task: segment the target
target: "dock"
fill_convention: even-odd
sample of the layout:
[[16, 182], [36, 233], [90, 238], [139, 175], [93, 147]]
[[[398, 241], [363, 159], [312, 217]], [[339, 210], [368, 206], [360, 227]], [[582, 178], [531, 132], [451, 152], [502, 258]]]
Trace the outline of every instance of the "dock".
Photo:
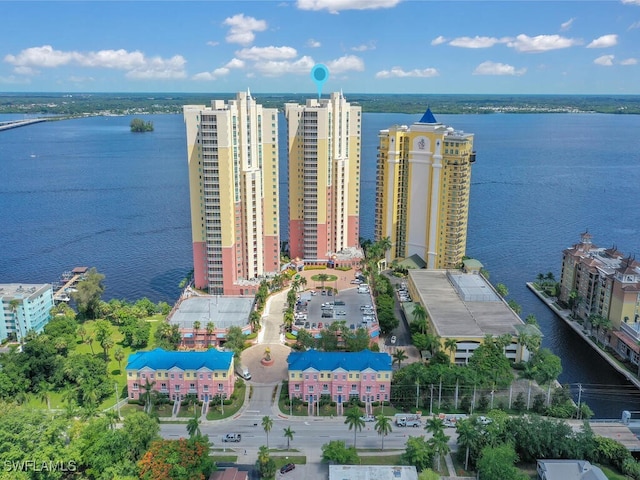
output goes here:
[[56, 290], [54, 294], [54, 301], [59, 302], [68, 302], [72, 299], [69, 294], [72, 289], [83, 279], [89, 267], [75, 267], [73, 270], [64, 272], [61, 277], [64, 284]]
[[579, 335], [583, 340], [589, 344], [594, 351], [598, 354], [629, 381], [640, 390], [640, 381], [635, 374], [622, 367], [603, 350], [594, 343], [585, 332], [579, 323], [571, 319], [571, 311], [559, 309], [554, 301], [540, 293], [531, 282], [527, 282], [527, 287], [555, 313], [557, 317], [561, 319]]

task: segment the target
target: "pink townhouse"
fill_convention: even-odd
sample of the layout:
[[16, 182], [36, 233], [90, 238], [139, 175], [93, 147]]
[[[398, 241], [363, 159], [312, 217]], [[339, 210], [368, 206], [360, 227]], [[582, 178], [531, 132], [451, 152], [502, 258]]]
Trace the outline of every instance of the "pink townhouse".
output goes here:
[[321, 396], [330, 396], [331, 400], [340, 404], [349, 402], [354, 397], [365, 403], [370, 403], [376, 401], [388, 401], [390, 397], [390, 388], [392, 373], [392, 360], [390, 355], [386, 353], [378, 353], [367, 350], [356, 352], [323, 352], [312, 349], [304, 352], [291, 352], [288, 358], [288, 364], [289, 394], [290, 398], [297, 397], [309, 402], [318, 401]]
[[129, 398], [137, 400], [149, 388], [166, 395], [172, 400], [182, 400], [189, 394], [196, 395], [199, 400], [206, 402], [221, 395], [225, 398], [229, 398], [234, 390], [234, 365], [233, 352], [223, 352], [213, 349], [198, 352], [182, 351], [168, 351], [158, 348], [151, 351], [143, 351], [135, 353], [129, 356], [126, 371]]

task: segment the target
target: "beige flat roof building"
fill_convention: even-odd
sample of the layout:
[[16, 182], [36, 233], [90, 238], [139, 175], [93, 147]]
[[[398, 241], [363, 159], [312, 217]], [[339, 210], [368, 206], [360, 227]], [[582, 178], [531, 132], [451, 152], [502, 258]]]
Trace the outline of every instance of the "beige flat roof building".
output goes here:
[[482, 344], [486, 335], [497, 337], [507, 334], [512, 336], [512, 344], [505, 349], [506, 356], [515, 362], [528, 359], [529, 353], [526, 349], [518, 344], [518, 334], [526, 327], [522, 320], [497, 293], [493, 287], [482, 275], [474, 273], [464, 273], [458, 270], [409, 270], [408, 286], [411, 297], [425, 307], [432, 332], [441, 338], [442, 351], [447, 352], [444, 348], [445, 339], [455, 338], [458, 343], [454, 358], [450, 359], [458, 363], [466, 363], [475, 349]]

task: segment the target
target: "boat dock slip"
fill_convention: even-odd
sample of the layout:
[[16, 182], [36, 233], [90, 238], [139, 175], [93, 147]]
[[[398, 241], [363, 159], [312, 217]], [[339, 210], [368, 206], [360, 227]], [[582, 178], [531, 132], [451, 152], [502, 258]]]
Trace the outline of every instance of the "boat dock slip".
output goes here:
[[71, 271], [63, 272], [62, 276], [61, 276], [64, 283], [54, 294], [54, 300], [58, 302], [62, 301], [67, 303], [71, 299], [69, 294], [70, 290], [76, 286], [79, 281], [81, 281], [88, 270], [88, 267], [76, 267]]
[[41, 118], [39, 119], [20, 120], [14, 121], [4, 122], [0, 122], [0, 131], [29, 125], [48, 121], [48, 119]]

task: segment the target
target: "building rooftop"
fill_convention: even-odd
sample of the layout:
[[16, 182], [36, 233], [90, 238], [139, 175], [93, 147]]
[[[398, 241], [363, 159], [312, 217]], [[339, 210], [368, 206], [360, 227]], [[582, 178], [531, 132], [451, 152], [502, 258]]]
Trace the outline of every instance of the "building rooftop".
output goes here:
[[229, 370], [233, 361], [233, 352], [223, 352], [213, 349], [201, 352], [181, 351], [168, 351], [158, 348], [151, 351], [142, 351], [129, 355], [126, 370], [139, 370], [146, 367], [156, 370], [168, 370], [175, 367], [184, 370], [198, 370], [202, 368], [206, 368], [210, 370]]
[[0, 298], [15, 298], [17, 299], [30, 297], [35, 294], [39, 294], [43, 291], [52, 288], [51, 284], [26, 284], [11, 283], [7, 284], [0, 284]]
[[217, 329], [227, 329], [232, 326], [237, 326], [242, 327], [247, 325], [249, 316], [254, 304], [254, 297], [216, 296], [193, 296], [182, 301], [169, 320], [171, 324], [177, 324], [180, 328], [187, 329], [192, 329], [194, 322], [199, 321], [202, 329], [206, 328], [207, 323], [213, 322]]
[[295, 370], [302, 371], [312, 368], [318, 370], [332, 371], [341, 368], [346, 370], [361, 371], [369, 368], [376, 371], [392, 371], [392, 365], [391, 356], [386, 353], [378, 353], [365, 350], [358, 352], [323, 352], [312, 349], [304, 352], [291, 352], [287, 360], [289, 365], [289, 370]]
[[418, 474], [415, 466], [388, 466], [384, 465], [376, 466], [372, 465], [368, 466], [342, 465], [329, 465], [329, 480], [418, 480]]
[[419, 121], [419, 123], [426, 123], [433, 124], [438, 123], [429, 107], [428, 107], [422, 117]]
[[588, 461], [580, 460], [548, 459], [543, 460], [538, 460], [538, 467], [545, 475], [545, 480], [605, 480], [608, 478], [599, 467], [592, 465]]
[[518, 335], [516, 326], [525, 324], [520, 318], [497, 294], [491, 285], [480, 274], [465, 274], [458, 271], [438, 270], [409, 270], [409, 280], [413, 283], [435, 329], [437, 335], [444, 338], [455, 337], [476, 337], [481, 338], [487, 335], [498, 336], [504, 334]]

